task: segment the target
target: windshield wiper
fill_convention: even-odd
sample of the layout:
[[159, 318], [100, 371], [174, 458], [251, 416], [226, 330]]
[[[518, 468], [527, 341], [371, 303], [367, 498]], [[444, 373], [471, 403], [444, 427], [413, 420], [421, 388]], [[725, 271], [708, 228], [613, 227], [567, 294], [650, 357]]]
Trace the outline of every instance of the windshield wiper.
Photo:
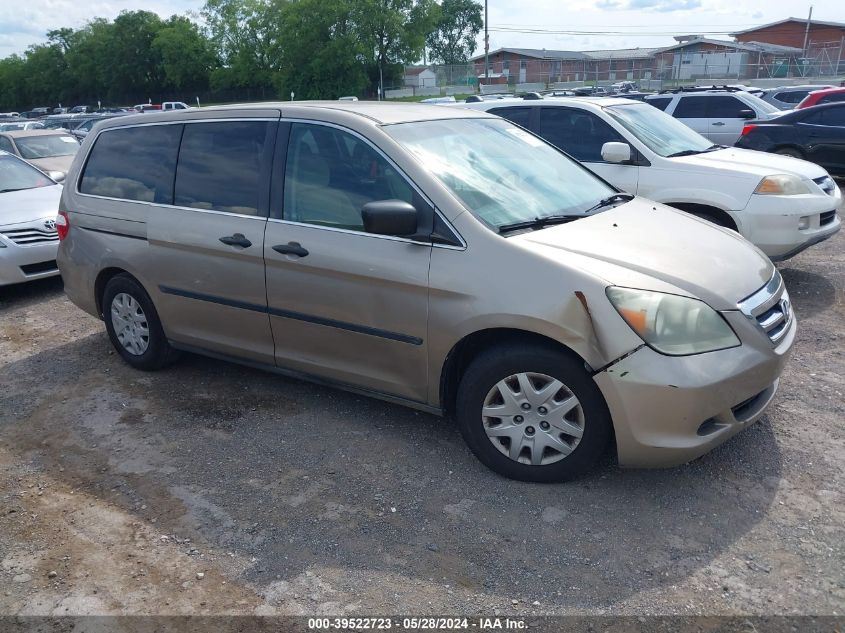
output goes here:
[[504, 234], [509, 232], [527, 229], [531, 229], [535, 230], [556, 224], [566, 223], [582, 217], [582, 215], [552, 215], [550, 216], [538, 217], [531, 220], [502, 225], [497, 228], [498, 234]]
[[26, 188], [6, 188], [8, 189], [4, 189], [0, 190], [0, 193], [2, 193], [18, 191], [28, 189]]
[[587, 214], [615, 203], [626, 202], [631, 200], [636, 196], [626, 193], [617, 193], [601, 200], [583, 213]]
[[695, 150], [689, 149], [670, 154], [666, 157], [670, 158], [675, 157], [680, 157], [694, 155], [702, 153], [708, 150]]

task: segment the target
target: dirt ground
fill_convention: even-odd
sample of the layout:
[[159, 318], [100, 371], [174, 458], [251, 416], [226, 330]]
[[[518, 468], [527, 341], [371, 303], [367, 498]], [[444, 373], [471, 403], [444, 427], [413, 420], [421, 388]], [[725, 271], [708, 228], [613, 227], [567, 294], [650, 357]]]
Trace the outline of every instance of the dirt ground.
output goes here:
[[0, 290], [0, 614], [563, 614], [793, 614], [842, 615], [845, 610], [845, 420], [842, 393], [845, 388], [845, 233], [840, 235], [780, 265], [800, 321], [798, 340], [774, 404], [759, 423], [693, 464], [667, 470], [620, 470], [609, 456], [592, 475], [565, 485], [535, 485], [504, 480], [477, 463], [449, 422], [389, 404], [189, 354], [166, 371], [146, 374], [130, 369], [113, 352], [101, 324], [66, 301], [59, 279]]

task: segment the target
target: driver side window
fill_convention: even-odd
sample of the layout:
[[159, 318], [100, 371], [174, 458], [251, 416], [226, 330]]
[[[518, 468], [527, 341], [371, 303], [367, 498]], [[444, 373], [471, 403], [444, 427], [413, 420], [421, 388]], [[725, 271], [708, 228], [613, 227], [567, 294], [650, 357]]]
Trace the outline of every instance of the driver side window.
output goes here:
[[288, 146], [284, 190], [284, 219], [292, 221], [351, 230], [363, 231], [362, 206], [371, 201], [393, 199], [414, 203], [414, 190], [384, 157], [363, 140], [352, 134], [328, 126], [300, 123], [293, 123]]

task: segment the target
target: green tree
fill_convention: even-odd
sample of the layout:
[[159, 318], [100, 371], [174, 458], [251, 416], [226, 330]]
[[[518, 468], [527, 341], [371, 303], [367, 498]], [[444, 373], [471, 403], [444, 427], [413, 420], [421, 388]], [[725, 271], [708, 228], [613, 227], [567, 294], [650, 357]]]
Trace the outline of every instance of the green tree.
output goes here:
[[348, 0], [294, 0], [287, 5], [282, 15], [279, 43], [285, 43], [280, 51], [281, 69], [281, 91], [284, 96], [293, 91], [298, 99], [337, 98], [342, 95], [361, 95], [368, 83], [362, 59], [362, 47], [358, 39], [353, 20], [353, 8]]
[[482, 5], [474, 0], [443, 0], [435, 27], [426, 37], [426, 42], [430, 55], [431, 61], [449, 65], [466, 64], [476, 48], [476, 38], [483, 27], [482, 10]]
[[152, 47], [161, 61], [165, 88], [178, 91], [193, 90], [205, 90], [208, 86], [211, 69], [216, 66], [217, 60], [210, 41], [205, 36], [197, 25], [187, 18], [173, 15], [163, 24], [152, 42]]
[[18, 55], [13, 55], [0, 60], [0, 111], [10, 111], [18, 109], [24, 109], [31, 101], [25, 88], [26, 66], [26, 60]]

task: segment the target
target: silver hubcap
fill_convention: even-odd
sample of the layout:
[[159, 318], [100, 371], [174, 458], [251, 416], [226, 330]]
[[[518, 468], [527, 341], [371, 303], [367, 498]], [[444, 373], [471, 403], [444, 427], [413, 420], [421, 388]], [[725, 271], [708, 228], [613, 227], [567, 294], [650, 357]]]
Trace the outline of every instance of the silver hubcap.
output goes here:
[[487, 437], [501, 453], [518, 462], [533, 465], [548, 465], [566, 458], [579, 444], [584, 432], [584, 411], [577, 398], [561, 381], [544, 374], [527, 372], [511, 375], [495, 384], [486, 396], [482, 411], [482, 420]]
[[114, 331], [119, 342], [128, 352], [134, 355], [143, 355], [149, 345], [149, 326], [145, 315], [139, 303], [131, 296], [125, 293], [119, 293], [113, 299], [111, 305], [111, 318]]

